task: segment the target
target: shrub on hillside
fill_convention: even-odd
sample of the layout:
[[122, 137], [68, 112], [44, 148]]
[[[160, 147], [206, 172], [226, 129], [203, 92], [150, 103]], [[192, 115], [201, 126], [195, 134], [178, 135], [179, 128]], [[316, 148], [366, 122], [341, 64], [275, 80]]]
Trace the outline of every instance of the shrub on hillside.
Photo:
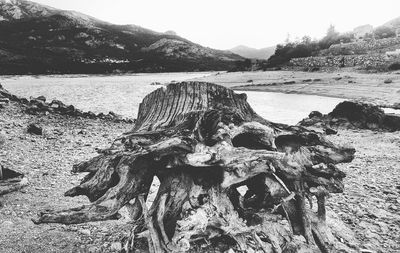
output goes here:
[[235, 65], [229, 72], [246, 71], [247, 71], [251, 70], [252, 64], [251, 60], [249, 59], [244, 59], [246, 60], [239, 61], [235, 61]]
[[374, 35], [375, 39], [379, 39], [395, 37], [396, 36], [396, 32], [394, 28], [385, 26], [383, 26], [376, 28], [374, 31]]
[[388, 66], [388, 69], [391, 70], [400, 70], [400, 62], [395, 62], [397, 63], [393, 63]]
[[335, 29], [335, 28], [332, 24], [328, 29], [325, 37], [318, 41], [312, 41], [310, 37], [304, 36], [300, 41], [292, 42], [288, 42], [284, 44], [277, 45], [275, 52], [268, 60], [266, 66], [269, 68], [279, 66], [288, 62], [293, 58], [309, 57], [317, 55], [320, 50], [329, 48], [332, 44], [346, 43], [351, 42], [354, 38], [354, 34], [352, 33], [339, 34]]

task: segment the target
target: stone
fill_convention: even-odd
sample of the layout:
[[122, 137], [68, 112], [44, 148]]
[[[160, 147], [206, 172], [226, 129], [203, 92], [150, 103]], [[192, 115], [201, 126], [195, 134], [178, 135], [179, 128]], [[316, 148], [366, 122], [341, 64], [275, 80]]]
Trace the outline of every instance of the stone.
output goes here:
[[287, 81], [282, 84], [295, 84], [297, 82], [293, 81]]
[[43, 131], [42, 127], [40, 127], [34, 124], [30, 124], [27, 129], [27, 132], [31, 134], [40, 135], [44, 134], [43, 133]]
[[[6, 138], [0, 131], [0, 147], [5, 144], [6, 140]], [[0, 165], [1, 167], [1, 163]]]
[[84, 235], [90, 236], [91, 235], [91, 231], [88, 229], [80, 229], [79, 232], [80, 233]]
[[86, 249], [88, 253], [97, 253], [102, 251], [98, 248], [99, 247], [94, 246], [90, 246], [90, 247]]
[[50, 106], [52, 108], [56, 109], [60, 107], [59, 104], [55, 103], [51, 103]]
[[46, 102], [46, 97], [42, 96], [40, 96], [36, 98], [36, 100], [40, 100], [41, 101]]
[[[328, 128], [363, 129], [390, 131], [391, 132], [400, 130], [400, 116], [395, 114], [386, 114], [382, 109], [375, 105], [365, 103], [350, 101], [345, 101], [338, 104], [333, 111], [326, 115], [323, 115], [317, 112], [310, 113], [309, 117], [304, 119], [298, 123], [300, 126], [309, 127], [313, 126], [314, 127], [326, 129]], [[328, 130], [329, 133], [334, 134], [334, 131]]]
[[111, 249], [111, 250], [119, 252], [122, 250], [122, 246], [120, 242], [113, 242], [110, 247]]
[[371, 250], [367, 249], [360, 249], [360, 252], [363, 253], [375, 253], [376, 251]]
[[15, 224], [11, 221], [5, 221], [1, 223], [1, 226], [5, 228], [10, 228]]
[[331, 128], [327, 127], [325, 130], [325, 134], [329, 135], [333, 135], [337, 134], [337, 131]]
[[310, 118], [317, 117], [322, 117], [323, 115], [321, 112], [317, 111], [312, 111], [309, 115], [308, 117]]
[[4, 97], [0, 97], [0, 104], [9, 104], [10, 100], [8, 98]]

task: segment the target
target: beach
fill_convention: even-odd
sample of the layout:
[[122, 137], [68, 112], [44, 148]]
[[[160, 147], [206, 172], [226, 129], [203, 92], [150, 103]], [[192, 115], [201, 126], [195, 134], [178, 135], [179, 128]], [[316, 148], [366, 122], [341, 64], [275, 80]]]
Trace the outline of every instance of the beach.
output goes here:
[[384, 107], [400, 107], [400, 72], [370, 73], [363, 73], [347, 70], [332, 72], [313, 72], [291, 71], [264, 71], [220, 73], [193, 80], [216, 83], [239, 91], [263, 91], [285, 93], [315, 95], [357, 100], [375, 104]]
[[[132, 123], [114, 122], [108, 120], [83, 118], [52, 113], [35, 115], [27, 114], [23, 105], [12, 101], [0, 111], [0, 136], [4, 141], [0, 154], [0, 159], [5, 166], [19, 171], [25, 174], [29, 181], [29, 185], [21, 190], [0, 197], [0, 237], [3, 241], [0, 245], [0, 252], [118, 252], [122, 249], [121, 239], [129, 234], [128, 217], [123, 211], [119, 220], [96, 222], [75, 225], [47, 224], [36, 225], [30, 220], [36, 217], [37, 213], [46, 209], [57, 210], [81, 206], [90, 202], [84, 197], [69, 198], [64, 196], [64, 192], [79, 184], [84, 175], [71, 173], [72, 165], [98, 155], [96, 150], [107, 148], [115, 138], [132, 129]], [[355, 159], [350, 163], [338, 165], [348, 176], [344, 179], [345, 189], [344, 193], [331, 195], [328, 199], [327, 211], [342, 221], [350, 229], [344, 230], [340, 236], [348, 246], [361, 248], [368, 252], [399, 252], [400, 218], [400, 136], [398, 131], [392, 133], [379, 131], [339, 129], [338, 134], [326, 137], [335, 143], [352, 145], [356, 150]], [[368, 76], [361, 74], [351, 74], [355, 84], [345, 84], [349, 79], [345, 73], [261, 72], [252, 73], [229, 73], [210, 76], [200, 79], [205, 81], [214, 82], [233, 88], [248, 83], [249, 78], [256, 84], [289, 81], [295, 81], [295, 84], [279, 84], [275, 86], [254, 86], [264, 91], [311, 94], [346, 98], [359, 99], [383, 105], [396, 103], [396, 93], [400, 88], [399, 78], [394, 74], [371, 74], [369, 83], [362, 83]], [[32, 123], [39, 125], [44, 129], [44, 135], [33, 135], [26, 132], [27, 126]], [[309, 84], [310, 88], [299, 89], [302, 80], [318, 78], [334, 85], [328, 85], [322, 81]], [[390, 77], [394, 79], [392, 84], [383, 84], [383, 80]], [[366, 98], [367, 87], [380, 92], [369, 91]], [[346, 241], [355, 235], [356, 241]], [[384, 89], [389, 85], [391, 92]], [[343, 77], [334, 81], [333, 77]]]

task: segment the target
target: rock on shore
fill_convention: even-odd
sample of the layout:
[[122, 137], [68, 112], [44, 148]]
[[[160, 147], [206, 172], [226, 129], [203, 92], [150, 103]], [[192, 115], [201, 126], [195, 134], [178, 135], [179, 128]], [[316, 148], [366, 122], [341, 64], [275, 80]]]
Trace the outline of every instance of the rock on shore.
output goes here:
[[27, 113], [35, 115], [40, 114], [45, 114], [54, 113], [64, 115], [74, 116], [86, 118], [97, 119], [95, 118], [109, 120], [117, 122], [122, 122], [131, 123], [135, 122], [131, 119], [127, 119], [111, 111], [107, 114], [102, 113], [96, 114], [90, 111], [86, 112], [76, 108], [72, 105], [66, 105], [62, 102], [58, 100], [54, 100], [48, 103], [43, 95], [36, 98], [32, 98], [29, 100], [25, 98], [17, 96], [11, 93], [5, 89], [0, 85], [0, 108], [9, 103], [9, 101], [14, 101], [22, 104], [25, 108]]
[[310, 113], [309, 117], [299, 122], [299, 125], [308, 127], [312, 126], [326, 128], [352, 128], [365, 129], [389, 131], [391, 132], [396, 131], [400, 131], [400, 116], [392, 114], [386, 114], [383, 110], [376, 106], [370, 104], [360, 103], [361, 102], [344, 101], [336, 106], [333, 111], [326, 115], [323, 115], [318, 112], [314, 112]]

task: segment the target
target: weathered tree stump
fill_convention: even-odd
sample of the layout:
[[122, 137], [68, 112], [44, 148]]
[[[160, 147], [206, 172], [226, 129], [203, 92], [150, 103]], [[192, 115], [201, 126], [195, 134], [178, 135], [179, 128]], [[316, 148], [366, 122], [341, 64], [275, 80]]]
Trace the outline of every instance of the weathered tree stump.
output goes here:
[[[132, 207], [132, 217], [135, 221], [131, 236], [126, 244], [126, 251], [137, 249], [153, 252], [178, 252], [193, 251], [197, 252], [233, 250], [239, 252], [332, 252], [339, 244], [330, 233], [325, 221], [325, 197], [330, 193], [343, 192], [342, 178], [346, 175], [334, 165], [353, 160], [355, 149], [338, 146], [324, 139], [321, 135], [303, 128], [269, 122], [257, 115], [246, 101], [246, 94], [236, 94], [231, 90], [211, 83], [183, 82], [158, 89], [145, 97], [139, 108], [138, 118], [132, 130], [114, 141], [110, 148], [102, 151], [99, 156], [74, 166], [73, 172], [88, 172], [81, 184], [66, 192], [66, 196], [86, 195], [92, 203], [81, 207], [60, 211], [42, 212], [34, 222], [39, 223], [60, 223], [69, 224], [103, 220], [116, 218], [120, 208], [128, 204]], [[155, 200], [148, 211], [145, 203], [152, 181], [156, 175], [161, 182]], [[316, 200], [318, 209], [313, 212], [311, 205]]]

